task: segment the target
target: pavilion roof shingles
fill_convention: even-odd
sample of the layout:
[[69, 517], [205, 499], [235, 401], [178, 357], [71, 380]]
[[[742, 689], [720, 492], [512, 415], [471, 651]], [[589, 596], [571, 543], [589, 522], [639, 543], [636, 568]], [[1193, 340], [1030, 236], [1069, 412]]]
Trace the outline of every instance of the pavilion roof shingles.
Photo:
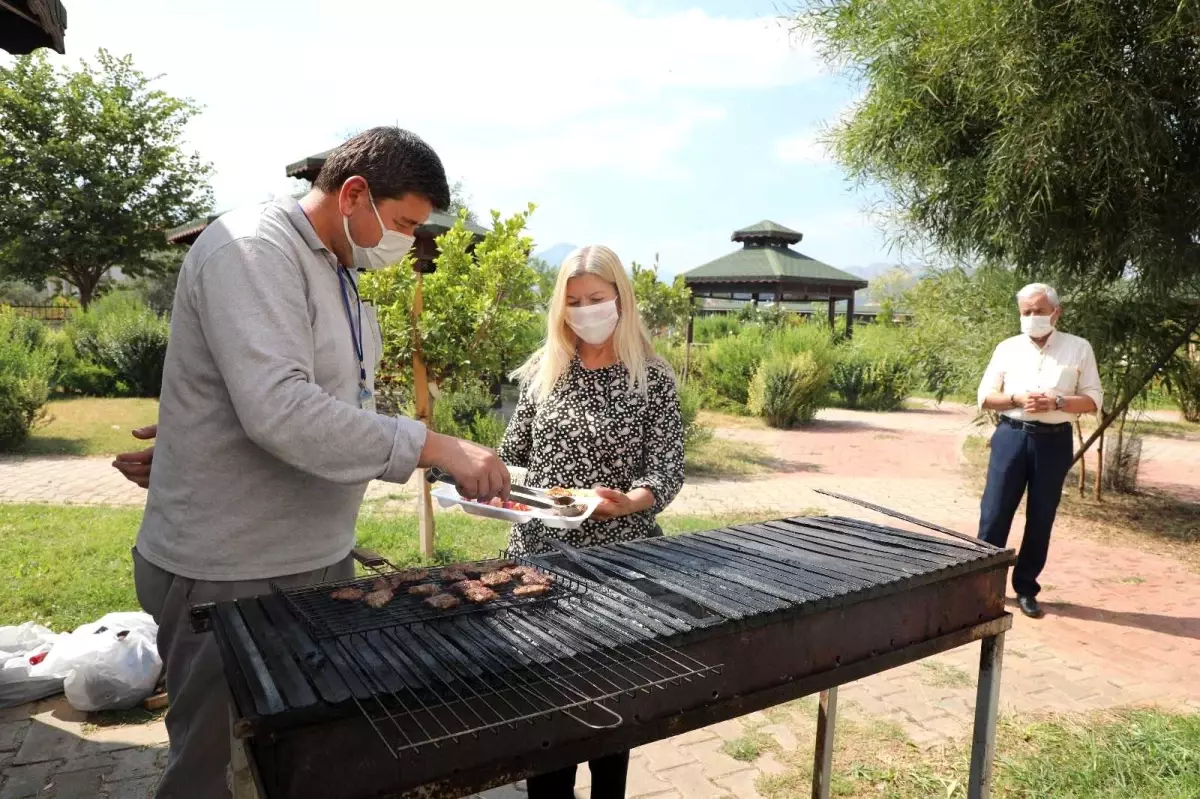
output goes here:
[[786, 247], [764, 246], [755, 246], [740, 249], [684, 273], [686, 282], [717, 282], [768, 283], [791, 282], [852, 283], [861, 288], [867, 285], [866, 281], [854, 275], [835, 268], [815, 259]]
[[6, 0], [0, 4], [0, 49], [14, 55], [26, 55], [41, 47], [47, 47], [61, 54], [65, 53], [64, 37], [67, 24], [67, 13], [60, 0]]

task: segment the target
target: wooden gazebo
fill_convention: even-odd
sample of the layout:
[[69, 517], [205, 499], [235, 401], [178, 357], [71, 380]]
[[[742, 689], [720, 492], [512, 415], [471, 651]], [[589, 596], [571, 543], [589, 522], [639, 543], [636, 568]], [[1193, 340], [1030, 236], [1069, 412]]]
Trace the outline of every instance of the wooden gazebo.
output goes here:
[[26, 55], [41, 47], [46, 47], [65, 55], [65, 31], [67, 24], [66, 10], [59, 0], [0, 0], [0, 49], [14, 55]]
[[[755, 302], [827, 302], [830, 325], [834, 324], [837, 302], [846, 301], [847, 335], [851, 335], [854, 319], [854, 298], [856, 290], [867, 288], [867, 281], [828, 265], [791, 248], [802, 240], [801, 233], [769, 220], [733, 232], [731, 240], [743, 245], [741, 249], [684, 273], [684, 279], [694, 298], [745, 299]], [[688, 338], [690, 343], [692, 331], [689, 321]]]

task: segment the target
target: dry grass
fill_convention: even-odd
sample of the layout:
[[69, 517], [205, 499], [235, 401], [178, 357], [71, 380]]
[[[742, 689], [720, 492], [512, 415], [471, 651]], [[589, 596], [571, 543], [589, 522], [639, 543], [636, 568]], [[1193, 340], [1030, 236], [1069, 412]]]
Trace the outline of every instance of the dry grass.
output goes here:
[[975, 684], [975, 680], [971, 675], [959, 667], [934, 660], [925, 660], [920, 662], [921, 672], [919, 678], [922, 683], [931, 687], [969, 687]]
[[20, 450], [20, 454], [37, 455], [74, 455], [79, 456], [100, 455], [109, 456], [147, 446], [133, 439], [130, 431], [134, 428], [156, 423], [158, 416], [158, 401], [151, 399], [72, 398], [51, 401], [47, 405], [48, 420], [37, 428]]

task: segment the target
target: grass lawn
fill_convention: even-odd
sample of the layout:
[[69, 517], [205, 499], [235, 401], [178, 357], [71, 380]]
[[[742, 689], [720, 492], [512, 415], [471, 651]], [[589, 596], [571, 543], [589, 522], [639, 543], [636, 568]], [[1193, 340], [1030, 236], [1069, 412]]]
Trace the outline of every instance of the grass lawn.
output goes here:
[[[0, 627], [34, 620], [60, 632], [96, 619], [109, 611], [138, 609], [132, 581], [130, 553], [141, 518], [141, 509], [0, 504]], [[457, 511], [437, 514], [437, 548], [435, 560], [442, 563], [495, 556], [506, 545], [508, 524], [478, 519]], [[359, 519], [358, 541], [401, 565], [419, 562], [417, 523], [414, 513], [384, 512], [368, 503]], [[752, 519], [748, 517], [714, 518], [663, 516], [660, 521], [666, 533], [674, 533], [709, 529]]]
[[23, 454], [36, 455], [98, 455], [109, 456], [144, 447], [132, 437], [130, 430], [135, 428], [156, 423], [158, 415], [158, 402], [152, 399], [110, 399], [76, 398], [53, 400], [46, 405], [47, 420], [37, 428], [19, 451]]
[[[1200, 796], [1200, 716], [1141, 709], [1112, 711], [1084, 716], [1048, 716], [1041, 718], [1000, 718], [992, 795], [998, 799], [1189, 799]], [[839, 797], [886, 797], [890, 799], [965, 798], [969, 767], [969, 739], [943, 748], [924, 750], [913, 745], [899, 726], [843, 716], [838, 719], [831, 795]], [[815, 714], [811, 698], [767, 710], [768, 717], [793, 729], [799, 747], [783, 752], [775, 739], [748, 725], [745, 737], [724, 744], [727, 755], [750, 763], [765, 753], [772, 753], [787, 770], [758, 778], [756, 788], [766, 799], [789, 799], [810, 794]]]

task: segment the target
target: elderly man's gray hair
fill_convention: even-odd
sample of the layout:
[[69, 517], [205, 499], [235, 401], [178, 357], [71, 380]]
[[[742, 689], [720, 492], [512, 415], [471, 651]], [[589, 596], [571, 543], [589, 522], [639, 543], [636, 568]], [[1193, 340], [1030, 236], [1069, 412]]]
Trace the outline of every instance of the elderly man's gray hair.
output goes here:
[[1045, 296], [1055, 308], [1061, 307], [1060, 301], [1057, 291], [1052, 287], [1047, 284], [1041, 283], [1032, 283], [1021, 289], [1016, 295], [1018, 300], [1027, 300], [1032, 299], [1038, 296]]

